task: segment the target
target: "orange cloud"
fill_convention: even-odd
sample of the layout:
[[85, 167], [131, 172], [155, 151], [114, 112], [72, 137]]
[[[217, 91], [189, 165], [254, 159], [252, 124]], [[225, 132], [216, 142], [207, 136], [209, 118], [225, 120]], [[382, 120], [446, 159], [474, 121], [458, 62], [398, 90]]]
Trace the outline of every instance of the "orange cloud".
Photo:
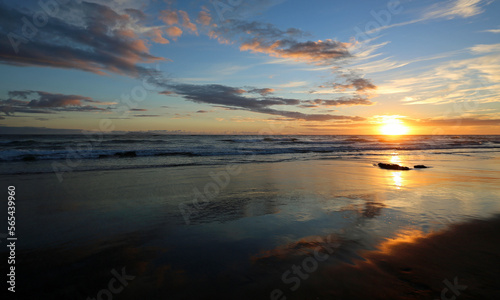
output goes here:
[[255, 38], [250, 41], [244, 42], [240, 47], [240, 51], [250, 51], [256, 53], [264, 53], [274, 57], [285, 58], [291, 58], [298, 61], [305, 61], [320, 64], [326, 64], [334, 60], [350, 56], [350, 55], [347, 49], [350, 44], [335, 41], [330, 39], [324, 41], [320, 40], [316, 41], [299, 42], [286, 40], [278, 40], [272, 43], [267, 43], [259, 38]]
[[163, 33], [161, 29], [155, 29], [150, 32], [150, 36], [151, 36], [153, 41], [160, 44], [168, 44], [169, 42], [169, 40], [164, 38], [162, 35], [162, 33]]
[[201, 11], [198, 15], [197, 22], [203, 25], [208, 26], [211, 24], [212, 20], [212, 19], [211, 15], [207, 12], [205, 11]]
[[179, 13], [181, 15], [182, 19], [182, 26], [188, 28], [188, 29], [196, 34], [197, 34], [197, 26], [193, 23], [191, 21], [188, 15], [185, 11], [180, 10]]
[[182, 35], [183, 32], [179, 27], [173, 26], [171, 27], [170, 27], [165, 30], [167, 34], [173, 38], [174, 40], [178, 37]]
[[160, 14], [159, 18], [168, 25], [172, 25], [180, 23], [179, 22], [178, 13], [172, 10], [164, 10], [160, 12]]

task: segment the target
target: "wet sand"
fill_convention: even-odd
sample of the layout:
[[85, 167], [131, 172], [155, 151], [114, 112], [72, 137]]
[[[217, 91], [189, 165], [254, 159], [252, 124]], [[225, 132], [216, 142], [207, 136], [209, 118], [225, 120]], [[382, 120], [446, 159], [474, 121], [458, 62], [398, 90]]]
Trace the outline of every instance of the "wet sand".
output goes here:
[[[466, 286], [457, 299], [490, 299], [498, 293], [500, 203], [499, 158], [488, 159], [436, 158], [429, 157], [423, 163], [433, 165], [431, 169], [403, 171], [384, 170], [373, 166], [371, 159], [306, 161], [218, 166], [146, 169], [69, 173], [60, 184], [53, 173], [1, 177], [3, 185], [17, 185], [17, 280], [19, 294], [36, 299], [66, 298], [70, 299], [105, 298], [115, 274], [126, 272], [128, 280], [121, 290], [115, 280], [113, 299], [270, 299], [285, 296], [289, 299], [440, 299], [445, 279]], [[416, 158], [380, 158], [386, 162], [407, 164]], [[443, 295], [451, 299], [454, 294], [449, 291]], [[4, 260], [0, 264], [3, 270], [8, 267]], [[300, 275], [294, 266], [302, 267]]]
[[287, 293], [287, 299], [457, 299], [500, 299], [500, 238], [498, 234], [500, 227], [500, 215], [487, 220], [475, 220], [453, 225], [448, 229], [426, 235], [419, 231], [403, 232], [376, 246], [381, 250], [363, 251], [357, 254], [363, 259], [356, 259], [350, 264], [345, 263], [333, 266], [324, 265], [303, 282], [303, 286], [296, 291]]

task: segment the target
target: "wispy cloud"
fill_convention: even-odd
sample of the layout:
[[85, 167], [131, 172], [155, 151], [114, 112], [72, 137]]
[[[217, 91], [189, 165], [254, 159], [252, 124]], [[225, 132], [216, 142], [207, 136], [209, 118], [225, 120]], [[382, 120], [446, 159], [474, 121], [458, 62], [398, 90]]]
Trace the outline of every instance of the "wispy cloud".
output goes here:
[[305, 86], [309, 84], [307, 81], [294, 81], [286, 83], [277, 85], [277, 87], [282, 88], [291, 88]]
[[477, 45], [469, 48], [461, 54], [469, 53], [472, 57], [459, 60], [456, 59], [436, 64], [431, 68], [425, 71], [419, 70], [418, 78], [413, 75], [390, 80], [380, 84], [377, 90], [378, 94], [403, 94], [402, 101], [404, 105], [425, 104], [431, 104], [435, 105], [464, 102], [473, 103], [489, 103], [497, 101], [500, 90], [500, 50], [496, 44], [490, 45]]
[[480, 0], [456, 0], [454, 1], [447, 1], [441, 2], [434, 4], [426, 10], [421, 19], [426, 20], [442, 18], [451, 19], [459, 17], [462, 18], [466, 18], [474, 16], [479, 14], [484, 11], [482, 6], [488, 4], [488, 1]]
[[491, 29], [489, 30], [485, 30], [482, 32], [488, 32], [497, 34], [500, 33], [500, 29]]
[[482, 44], [476, 45], [470, 48], [469, 48], [472, 52], [481, 54], [490, 53], [500, 53], [500, 43], [498, 44]]
[[307, 107], [332, 106], [342, 106], [365, 105], [373, 105], [374, 103], [363, 97], [356, 96], [354, 97], [340, 97], [339, 99], [333, 100], [326, 100], [320, 99], [303, 101], [306, 103], [310, 106]]
[[449, 1], [443, 1], [436, 3], [425, 9], [421, 15], [418, 18], [404, 22], [379, 27], [366, 33], [370, 34], [374, 32], [379, 32], [386, 29], [408, 25], [431, 20], [442, 19], [468, 18], [483, 13], [484, 11], [483, 7], [491, 3], [491, 1], [479, 0], [453, 0]]

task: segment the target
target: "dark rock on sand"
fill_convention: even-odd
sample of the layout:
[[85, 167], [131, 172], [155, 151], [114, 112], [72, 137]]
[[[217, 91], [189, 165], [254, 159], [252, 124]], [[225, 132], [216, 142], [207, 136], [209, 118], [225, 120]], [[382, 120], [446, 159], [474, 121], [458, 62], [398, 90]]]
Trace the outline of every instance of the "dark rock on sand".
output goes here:
[[415, 165], [414, 168], [430, 168], [424, 165]]
[[396, 164], [378, 163], [378, 166], [383, 169], [398, 170], [410, 170], [410, 168], [405, 166], [401, 166], [397, 164]]

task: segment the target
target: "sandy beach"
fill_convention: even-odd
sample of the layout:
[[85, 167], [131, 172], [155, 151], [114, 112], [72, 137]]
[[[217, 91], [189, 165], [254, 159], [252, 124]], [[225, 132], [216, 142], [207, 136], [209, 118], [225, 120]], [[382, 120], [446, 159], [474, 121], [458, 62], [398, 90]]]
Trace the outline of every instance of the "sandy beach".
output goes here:
[[[309, 161], [235, 164], [231, 165], [77, 172], [67, 174], [61, 184], [53, 173], [3, 176], [2, 184], [17, 186], [18, 241], [17, 246], [17, 285], [23, 287], [20, 293], [42, 299], [66, 298], [83, 299], [97, 296], [117, 273], [126, 274], [126, 284], [117, 299], [195, 299], [228, 299], [236, 297], [246, 299], [398, 299], [439, 299], [446, 284], [442, 281], [458, 279], [458, 284], [468, 287], [460, 291], [460, 299], [494, 299], [498, 292], [498, 279], [500, 244], [498, 236], [500, 206], [498, 180], [500, 176], [498, 157], [489, 157], [486, 165], [481, 157], [463, 159], [456, 156], [418, 158], [433, 168], [405, 171], [385, 170], [373, 165], [371, 158], [345, 160], [331, 159]], [[408, 165], [417, 158], [391, 155], [382, 159]], [[450, 291], [444, 297], [454, 296]]]

